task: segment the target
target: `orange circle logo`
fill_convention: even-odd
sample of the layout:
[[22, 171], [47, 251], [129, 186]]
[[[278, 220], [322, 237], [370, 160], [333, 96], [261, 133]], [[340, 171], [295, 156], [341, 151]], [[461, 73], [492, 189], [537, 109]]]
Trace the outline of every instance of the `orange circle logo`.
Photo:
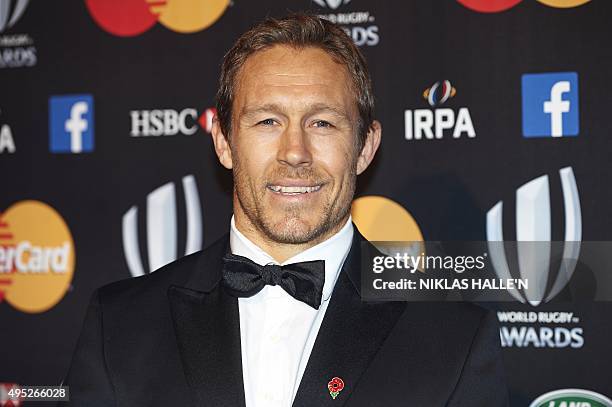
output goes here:
[[413, 255], [424, 254], [425, 250], [424, 239], [420, 229], [414, 218], [403, 206], [388, 198], [380, 196], [363, 196], [353, 201], [351, 213], [354, 222], [361, 234], [379, 250], [389, 256], [406, 253]]
[[148, 30], [158, 21], [167, 28], [180, 33], [193, 33], [207, 28], [220, 18], [229, 4], [229, 0], [86, 0], [87, 7], [91, 15], [98, 25], [106, 31], [117, 36], [127, 37], [141, 34]]
[[38, 201], [28, 200], [16, 203], [0, 215], [0, 302], [5, 300], [15, 308], [23, 312], [34, 313], [43, 312], [53, 307], [63, 298], [71, 283], [75, 266], [74, 244], [71, 233], [61, 215], [49, 205]]
[[378, 242], [388, 241], [405, 242], [421, 242], [424, 240], [420, 228], [410, 213], [402, 206], [396, 202], [388, 198], [380, 196], [363, 196], [353, 201], [351, 212], [353, 220], [359, 230], [367, 240]]
[[577, 7], [587, 3], [591, 1], [592, 0], [538, 0], [539, 2], [551, 7], [562, 8], [568, 8]]

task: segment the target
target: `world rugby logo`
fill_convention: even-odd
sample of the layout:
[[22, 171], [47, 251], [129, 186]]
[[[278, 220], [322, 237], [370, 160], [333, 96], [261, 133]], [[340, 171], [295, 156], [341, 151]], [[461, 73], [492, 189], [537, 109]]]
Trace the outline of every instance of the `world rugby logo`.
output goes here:
[[530, 283], [523, 293], [515, 289], [507, 289], [514, 298], [523, 303], [528, 302], [534, 306], [550, 301], [554, 297], [565, 287], [573, 275], [580, 251], [582, 232], [581, 209], [576, 181], [571, 167], [566, 167], [559, 170], [563, 198], [565, 217], [564, 244], [562, 252], [562, 261], [552, 287], [547, 292], [551, 261], [551, 210], [548, 175], [541, 176], [519, 187], [516, 192], [516, 229], [518, 272], [511, 272], [507, 259], [503, 242], [504, 240], [502, 225], [503, 209], [503, 202], [499, 200], [486, 214], [486, 231], [490, 258], [499, 279], [508, 279], [517, 274]]
[[[25, 11], [28, 4], [29, 0], [17, 0], [15, 3], [10, 0], [0, 0], [0, 32], [2, 32], [6, 29], [11, 28], [21, 17]], [[11, 7], [11, 3], [13, 3], [13, 7]]]
[[[165, 265], [177, 259], [177, 223], [176, 190], [174, 183], [168, 182], [147, 195], [146, 216], [146, 236], [148, 260], [148, 272], [152, 272]], [[187, 224], [187, 234], [184, 254], [188, 255], [202, 249], [202, 219], [200, 201], [194, 175], [188, 175], [182, 178], [182, 188], [184, 193], [185, 209]], [[141, 259], [138, 232], [138, 207], [134, 205], [122, 216], [122, 238], [125, 258], [132, 276], [137, 277], [145, 274], [145, 268]]]
[[349, 3], [352, 0], [313, 0], [316, 4], [322, 7], [328, 7], [334, 10], [341, 6], [341, 5]]

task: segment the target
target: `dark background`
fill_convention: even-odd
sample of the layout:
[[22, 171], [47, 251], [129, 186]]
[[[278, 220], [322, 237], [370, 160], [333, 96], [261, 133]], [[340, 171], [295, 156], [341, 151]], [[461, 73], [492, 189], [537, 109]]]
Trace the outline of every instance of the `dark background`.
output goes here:
[[[71, 288], [56, 306], [40, 314], [26, 314], [0, 302], [0, 382], [57, 385], [67, 370], [89, 297], [99, 285], [131, 276], [124, 257], [121, 223], [123, 214], [133, 205], [138, 205], [141, 257], [147, 269], [145, 218], [147, 194], [170, 181], [177, 186], [178, 252], [184, 251], [185, 217], [181, 185], [182, 176], [195, 175], [202, 209], [204, 246], [229, 230], [231, 177], [216, 161], [209, 135], [201, 128], [192, 136], [130, 137], [130, 110], [197, 108], [199, 114], [213, 106], [221, 58], [236, 38], [254, 23], [269, 15], [281, 16], [290, 11], [310, 10], [321, 15], [368, 11], [372, 21], [345, 25], [350, 29], [377, 26], [379, 43], [361, 46], [369, 62], [377, 101], [377, 117], [383, 124], [383, 142], [374, 166], [360, 180], [358, 195], [382, 195], [399, 203], [414, 216], [426, 240], [485, 240], [486, 211], [503, 199], [511, 233], [515, 189], [544, 173], [550, 178], [553, 231], [564, 221], [558, 170], [572, 166], [580, 195], [583, 240], [610, 240], [612, 194], [610, 188], [612, 147], [610, 126], [612, 54], [611, 1], [595, 0], [577, 8], [553, 8], [533, 0], [524, 0], [513, 8], [497, 13], [482, 13], [468, 9], [456, 1], [379, 1], [353, 0], [334, 9], [303, 0], [235, 0], [213, 26], [192, 34], [176, 33], [159, 23], [136, 37], [119, 37], [105, 31], [93, 20], [84, 2], [31, 1], [20, 20], [0, 35], [28, 33], [38, 53], [35, 67], [0, 68], [0, 124], [10, 125], [17, 152], [0, 154], [0, 212], [19, 201], [33, 199], [48, 203], [62, 215], [71, 230], [76, 248], [76, 268]], [[516, 303], [503, 305], [507, 310], [572, 311], [579, 315], [585, 344], [582, 348], [506, 347], [504, 351], [513, 406], [525, 406], [541, 394], [554, 389], [581, 388], [612, 396], [611, 308], [607, 303], [528, 306]], [[521, 123], [521, 74], [541, 72], [578, 72], [579, 83], [580, 130], [577, 138], [523, 138]], [[48, 99], [51, 95], [91, 93], [95, 100], [95, 151], [82, 154], [52, 154], [49, 149]], [[404, 110], [430, 108], [421, 95], [425, 89], [447, 78], [458, 92], [441, 107], [469, 109], [477, 137], [452, 139], [450, 132], [439, 140], [404, 140]]]

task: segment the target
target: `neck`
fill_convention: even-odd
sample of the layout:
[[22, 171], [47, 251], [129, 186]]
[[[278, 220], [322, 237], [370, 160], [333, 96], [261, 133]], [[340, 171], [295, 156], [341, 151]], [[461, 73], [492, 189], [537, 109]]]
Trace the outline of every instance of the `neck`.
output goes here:
[[235, 210], [234, 217], [235, 225], [238, 230], [253, 243], [263, 250], [277, 262], [282, 263], [292, 257], [328, 239], [341, 230], [348, 220], [350, 213], [343, 217], [338, 223], [315, 239], [304, 243], [295, 244], [279, 242], [271, 239], [251, 222], [244, 212], [240, 210]]

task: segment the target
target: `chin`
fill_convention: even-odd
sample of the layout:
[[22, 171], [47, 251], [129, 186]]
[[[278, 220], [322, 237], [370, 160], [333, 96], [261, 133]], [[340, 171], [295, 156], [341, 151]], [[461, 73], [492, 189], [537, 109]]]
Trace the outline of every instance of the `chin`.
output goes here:
[[309, 221], [299, 217], [291, 217], [280, 220], [271, 222], [264, 226], [266, 234], [275, 242], [286, 244], [305, 244], [319, 237], [325, 230], [325, 228], [315, 222]]

